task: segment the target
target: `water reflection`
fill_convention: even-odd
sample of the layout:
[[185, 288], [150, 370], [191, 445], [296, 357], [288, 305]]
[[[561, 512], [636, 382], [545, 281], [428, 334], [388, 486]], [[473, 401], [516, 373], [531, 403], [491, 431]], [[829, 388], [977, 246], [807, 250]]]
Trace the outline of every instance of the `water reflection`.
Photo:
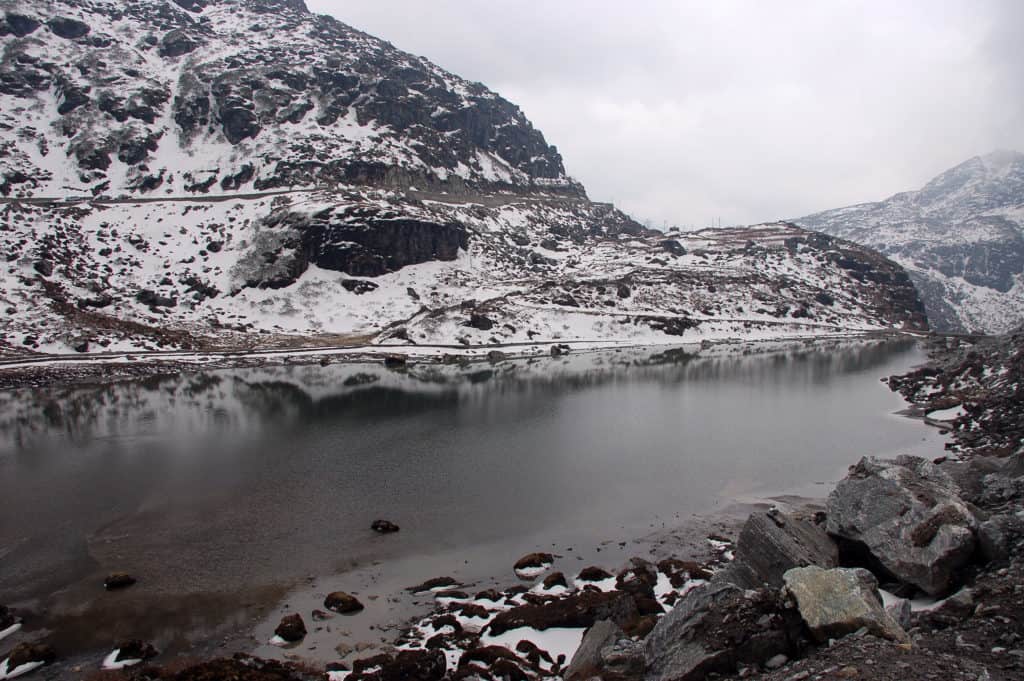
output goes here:
[[423, 363], [396, 370], [373, 364], [304, 365], [218, 371], [206, 373], [159, 375], [145, 379], [95, 386], [81, 386], [0, 393], [0, 454], [30, 450], [46, 442], [63, 441], [80, 446], [98, 440], [158, 438], [167, 445], [194, 446], [194, 440], [229, 435], [250, 437], [270, 429], [279, 429], [314, 421], [357, 421], [392, 418], [510, 395], [542, 396], [618, 383], [642, 381], [671, 387], [677, 384], [726, 381], [753, 386], [770, 383], [781, 390], [826, 384], [838, 375], [860, 372], [879, 366], [913, 346], [913, 340], [797, 345], [770, 350], [748, 350], [745, 354], [642, 349], [616, 350], [488, 365], [451, 366]]

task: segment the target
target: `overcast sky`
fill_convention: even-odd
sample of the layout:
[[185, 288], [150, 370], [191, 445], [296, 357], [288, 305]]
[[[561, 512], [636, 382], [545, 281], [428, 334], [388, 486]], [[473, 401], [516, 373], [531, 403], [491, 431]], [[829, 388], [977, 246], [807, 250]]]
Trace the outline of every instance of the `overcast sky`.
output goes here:
[[592, 199], [613, 201], [635, 217], [661, 223], [702, 226], [719, 216], [724, 224], [768, 221], [885, 197], [899, 191], [917, 188], [936, 174], [972, 156], [1000, 148], [1024, 151], [1024, 0], [822, 1], [639, 0], [635, 3], [576, 0], [306, 0], [311, 10], [328, 14], [469, 79], [479, 81], [515, 103], [561, 152], [568, 172], [585, 184]]

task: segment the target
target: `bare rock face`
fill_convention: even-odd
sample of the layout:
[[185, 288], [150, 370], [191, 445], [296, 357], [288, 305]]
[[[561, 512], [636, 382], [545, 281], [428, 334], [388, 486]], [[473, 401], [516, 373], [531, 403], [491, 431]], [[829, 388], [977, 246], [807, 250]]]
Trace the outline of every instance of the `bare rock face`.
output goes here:
[[791, 569], [785, 573], [784, 579], [787, 590], [796, 600], [799, 611], [815, 639], [822, 643], [831, 638], [839, 638], [865, 627], [870, 633], [892, 640], [903, 642], [909, 641], [909, 637], [899, 624], [886, 612], [877, 588], [877, 581], [871, 573], [861, 568], [838, 568], [826, 570], [816, 566]]
[[893, 460], [864, 457], [829, 496], [827, 506], [827, 529], [830, 534], [848, 540], [865, 549], [887, 571], [899, 580], [917, 587], [931, 595], [941, 595], [954, 586], [955, 572], [966, 564], [975, 550], [977, 521], [960, 496], [957, 484], [936, 465], [917, 457], [901, 456]]
[[746, 588], [754, 588], [767, 584], [773, 587], [780, 587], [783, 583], [783, 575], [792, 568], [813, 565], [829, 568], [838, 566], [838, 549], [823, 529], [812, 522], [774, 510], [754, 513], [745, 522], [738, 539], [735, 560], [717, 577], [716, 582], [727, 581]]
[[647, 681], [699, 681], [712, 673], [733, 674], [739, 664], [760, 665], [780, 654], [793, 658], [801, 645], [801, 625], [799, 615], [779, 602], [776, 592], [766, 590], [744, 591], [732, 585], [703, 587], [693, 590], [668, 614], [661, 619], [643, 642]]

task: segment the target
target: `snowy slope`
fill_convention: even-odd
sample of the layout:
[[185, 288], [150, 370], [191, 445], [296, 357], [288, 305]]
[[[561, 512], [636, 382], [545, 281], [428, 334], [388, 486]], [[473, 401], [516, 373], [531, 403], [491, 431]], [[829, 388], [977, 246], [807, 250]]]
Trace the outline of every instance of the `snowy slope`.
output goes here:
[[594, 203], [564, 172], [560, 155], [513, 105], [488, 90], [327, 17], [313, 16], [300, 0], [84, 0], [1, 0], [0, 105], [0, 247], [7, 257], [0, 272], [0, 352], [7, 355], [182, 348], [206, 350], [338, 345], [344, 343], [491, 345], [568, 341], [666, 343], [736, 338], [802, 337], [924, 327], [918, 299], [903, 270], [872, 251], [783, 224], [683, 235], [649, 231], [609, 204]]
[[877, 248], [906, 267], [920, 290], [933, 328], [944, 330], [1000, 333], [1020, 325], [1024, 318], [1024, 154], [1004, 151], [974, 158], [939, 175], [920, 190], [898, 194], [883, 201], [822, 212], [795, 220], [798, 224]]

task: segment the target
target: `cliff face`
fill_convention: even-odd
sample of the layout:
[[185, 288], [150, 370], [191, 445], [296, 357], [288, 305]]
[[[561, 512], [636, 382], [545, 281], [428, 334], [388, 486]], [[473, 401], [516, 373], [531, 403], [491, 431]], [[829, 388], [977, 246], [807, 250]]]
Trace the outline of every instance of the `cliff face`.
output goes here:
[[295, 0], [0, 1], [0, 149], [0, 247], [8, 258], [0, 279], [4, 353], [272, 346], [338, 342], [502, 344], [571, 340], [649, 343], [831, 334], [922, 327], [917, 300], [901, 269], [872, 252], [784, 224], [677, 236], [649, 231], [610, 205], [592, 202], [564, 172], [561, 158], [515, 106], [490, 91], [327, 17], [313, 15]]
[[883, 201], [822, 212], [795, 220], [802, 226], [840, 236], [878, 249], [906, 267], [920, 290], [933, 327], [938, 330], [998, 333], [1008, 331], [1024, 321], [1024, 153], [996, 152], [983, 157], [975, 157], [937, 176], [920, 190], [897, 194]]

